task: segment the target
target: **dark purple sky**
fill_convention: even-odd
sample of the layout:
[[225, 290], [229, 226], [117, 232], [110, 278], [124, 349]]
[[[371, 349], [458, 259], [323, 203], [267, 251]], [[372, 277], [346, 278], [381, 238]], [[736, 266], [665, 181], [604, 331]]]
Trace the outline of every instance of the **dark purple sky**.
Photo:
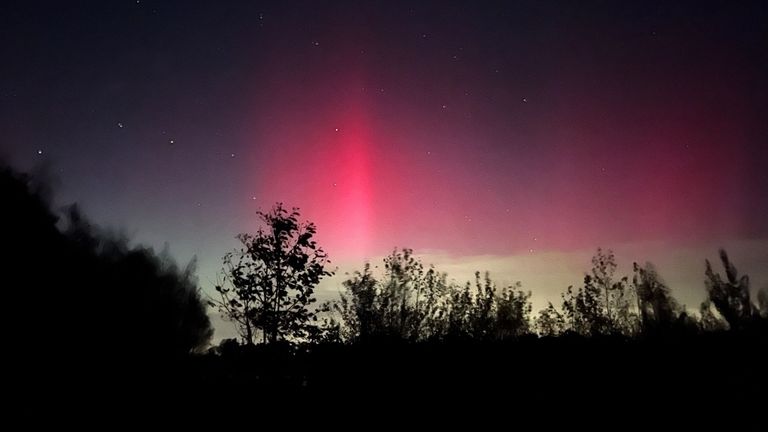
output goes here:
[[[48, 160], [60, 179], [60, 201], [79, 201], [97, 222], [123, 228], [138, 240], [159, 246], [167, 241], [182, 261], [198, 254], [204, 287], [213, 277], [221, 255], [235, 245], [233, 235], [255, 227], [255, 211], [279, 200], [302, 209], [303, 215], [318, 224], [320, 242], [337, 262], [361, 262], [400, 245], [453, 257], [473, 257], [473, 265], [484, 265], [479, 256], [507, 257], [573, 253], [605, 247], [653, 243], [655, 250], [682, 251], [700, 261], [715, 254], [712, 245], [744, 245], [742, 259], [766, 268], [768, 228], [768, 91], [768, 4], [764, 2], [568, 2], [546, 1], [450, 4], [446, 2], [163, 2], [137, 0], [101, 2], [2, 2], [0, 15], [0, 154], [22, 170]], [[523, 268], [514, 278], [536, 280], [532, 270]]]

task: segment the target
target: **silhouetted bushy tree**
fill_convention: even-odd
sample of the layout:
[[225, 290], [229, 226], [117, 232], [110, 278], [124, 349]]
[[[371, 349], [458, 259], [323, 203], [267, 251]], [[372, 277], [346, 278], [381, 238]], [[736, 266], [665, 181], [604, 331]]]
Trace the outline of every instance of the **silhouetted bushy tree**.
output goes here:
[[[126, 237], [102, 230], [88, 222], [76, 205], [67, 208], [64, 234], [70, 245], [70, 252], [86, 267], [78, 270], [76, 262], [69, 264], [79, 273], [76, 277], [77, 296], [93, 295], [91, 300], [80, 299], [75, 309], [85, 316], [111, 315], [93, 322], [95, 327], [113, 321], [103, 329], [115, 343], [138, 350], [149, 350], [155, 353], [177, 354], [198, 351], [206, 347], [213, 333], [208, 316], [197, 285], [195, 259], [183, 268], [179, 268], [171, 257], [167, 246], [159, 255], [150, 248], [132, 245]], [[88, 308], [84, 307], [95, 302], [111, 300], [111, 307]], [[90, 292], [81, 289], [90, 284]]]
[[521, 282], [517, 282], [513, 287], [504, 287], [497, 298], [495, 307], [496, 311], [495, 336], [498, 339], [503, 340], [520, 336], [531, 333], [531, 318], [532, 306], [530, 302], [531, 293], [521, 291]]
[[476, 272], [474, 287], [469, 281], [462, 287], [455, 285], [451, 285], [444, 304], [445, 314], [445, 320], [441, 337], [448, 339], [500, 340], [521, 336], [530, 332], [530, 315], [531, 311], [530, 298], [530, 292], [523, 292], [519, 282], [512, 286], [506, 287], [499, 291], [488, 273], [481, 279], [480, 272]]
[[461, 338], [483, 340], [490, 339], [493, 333], [495, 288], [487, 272], [484, 281], [480, 279], [480, 273], [476, 271], [474, 289], [471, 283], [467, 282], [463, 288], [455, 285], [451, 286], [450, 292], [445, 307], [448, 318], [448, 325], [443, 338]]
[[609, 250], [605, 252], [599, 248], [592, 259], [592, 268], [589, 274], [585, 275], [583, 286], [576, 289], [570, 285], [562, 296], [562, 313], [551, 305], [539, 314], [539, 332], [548, 335], [569, 331], [586, 336], [613, 334], [631, 335], [637, 332], [637, 316], [634, 310], [633, 294], [629, 289], [627, 276], [615, 281], [614, 276], [617, 266], [613, 252]]
[[534, 326], [537, 333], [541, 336], [552, 337], [559, 336], [564, 333], [569, 329], [564, 316], [551, 302], [548, 302], [548, 306], [544, 309], [540, 310], [538, 316], [535, 320]]
[[252, 344], [256, 341], [257, 333], [261, 333], [263, 342], [273, 343], [281, 340], [310, 338], [316, 314], [309, 306], [315, 302], [314, 289], [323, 277], [332, 275], [324, 268], [328, 263], [327, 254], [312, 240], [317, 231], [314, 223], [299, 223], [300, 212], [295, 208], [289, 212], [279, 203], [269, 212], [258, 212], [259, 217], [264, 224], [255, 234], [241, 234], [237, 237], [244, 246], [242, 250], [227, 254], [224, 258], [223, 281], [215, 287], [220, 296], [220, 300], [211, 300], [212, 305], [217, 306], [224, 316], [236, 324], [241, 336], [247, 344]]
[[717, 312], [708, 298], [700, 304], [699, 311], [699, 327], [706, 332], [711, 332], [724, 331], [728, 329], [728, 324]]
[[631, 334], [636, 331], [637, 323], [636, 316], [632, 310], [634, 300], [631, 292], [628, 288], [628, 280], [626, 276], [615, 281], [614, 277], [617, 267], [614, 253], [610, 250], [604, 251], [600, 247], [592, 259], [593, 269], [592, 267], [590, 280], [585, 280], [585, 284], [592, 284], [604, 293], [603, 301], [607, 319], [613, 332], [624, 334]]
[[344, 325], [339, 324], [332, 318], [330, 325], [338, 328], [340, 338], [344, 340], [367, 340], [381, 332], [380, 325], [384, 322], [378, 302], [377, 281], [371, 272], [370, 265], [366, 263], [362, 272], [355, 272], [353, 276], [342, 283], [347, 293], [341, 293], [338, 301], [324, 305], [323, 311], [328, 311], [332, 309], [340, 315], [340, 320]]
[[719, 253], [721, 261], [725, 270], [725, 278], [713, 271], [711, 263], [706, 259], [706, 284], [708, 295], [708, 300], [725, 320], [730, 328], [735, 330], [747, 328], [759, 317], [759, 308], [751, 302], [749, 288], [749, 277], [745, 275], [739, 277], [737, 270], [729, 258], [725, 250], [721, 249]]
[[447, 289], [445, 275], [439, 274], [434, 268], [424, 269], [424, 265], [415, 257], [410, 249], [394, 251], [384, 259], [384, 273], [380, 280], [372, 274], [370, 265], [366, 264], [362, 272], [356, 272], [347, 280], [342, 283], [345, 289], [338, 300], [327, 304], [324, 309], [338, 314], [342, 328], [341, 332], [344, 339], [350, 341], [383, 338], [413, 341], [426, 339], [435, 333], [441, 313], [440, 300]]
[[366, 264], [363, 271], [354, 273], [343, 285], [345, 289], [338, 300], [326, 304], [323, 310], [333, 312], [339, 320], [330, 323], [338, 324], [342, 338], [347, 341], [369, 340], [379, 338], [412, 341], [443, 339], [472, 338], [486, 340], [516, 337], [530, 332], [530, 293], [521, 292], [519, 283], [498, 291], [487, 273], [483, 283], [478, 271], [474, 287], [469, 282], [463, 287], [447, 283], [446, 275], [438, 272], [432, 267], [426, 270], [410, 249], [395, 251], [384, 260], [384, 275], [378, 280], [372, 273], [370, 265]]
[[407, 340], [418, 340], [427, 337], [432, 326], [431, 320], [435, 319], [438, 312], [438, 301], [445, 288], [445, 277], [437, 274], [433, 268], [425, 269], [421, 261], [414, 257], [412, 249], [404, 249], [400, 251], [395, 251], [384, 259], [385, 274], [382, 279], [379, 295], [380, 301], [379, 305], [385, 331], [388, 336], [394, 336]]
[[591, 282], [591, 278], [588, 274], [585, 278], [584, 287], [575, 290], [570, 285], [562, 296], [563, 300], [562, 306], [568, 329], [576, 333], [587, 336], [591, 336], [610, 333], [612, 331], [611, 322], [608, 316], [601, 300], [601, 291], [596, 285]]
[[669, 289], [661, 279], [654, 267], [651, 263], [647, 263], [643, 267], [634, 262], [633, 266], [634, 270], [633, 283], [637, 298], [641, 326], [644, 332], [668, 329], [676, 323], [684, 311], [671, 294]]
[[764, 319], [768, 319], [768, 287], [765, 287], [759, 291], [757, 297], [758, 301], [758, 305], [760, 316]]

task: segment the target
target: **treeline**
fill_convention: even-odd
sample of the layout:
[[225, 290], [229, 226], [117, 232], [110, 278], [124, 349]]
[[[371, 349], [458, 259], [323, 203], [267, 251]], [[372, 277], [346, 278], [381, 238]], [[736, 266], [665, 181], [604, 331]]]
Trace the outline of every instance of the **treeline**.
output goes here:
[[618, 275], [615, 255], [611, 250], [598, 249], [581, 285], [568, 287], [557, 305], [550, 303], [543, 310], [533, 313], [530, 291], [524, 291], [520, 282], [499, 288], [487, 273], [476, 272], [474, 281], [461, 285], [449, 280], [447, 274], [423, 263], [410, 249], [395, 250], [383, 260], [382, 273], [375, 275], [369, 263], [344, 281], [339, 298], [315, 308], [315, 288], [321, 279], [329, 275], [327, 254], [315, 242], [316, 227], [312, 223], [300, 221], [299, 209], [288, 210], [279, 203], [269, 211], [257, 213], [263, 223], [256, 233], [239, 235], [243, 247], [226, 255], [220, 281], [215, 287], [219, 297], [209, 302], [237, 326], [243, 344], [270, 343], [349, 344], [379, 342], [428, 342], [447, 343], [459, 341], [494, 342], [518, 339], [523, 337], [604, 336], [630, 338], [656, 335], [681, 336], [720, 331], [765, 333], [768, 316], [768, 290], [762, 290], [753, 297], [748, 276], [740, 275], [724, 250], [719, 251], [723, 275], [706, 259], [704, 269], [707, 298], [696, 311], [690, 312], [673, 297], [671, 291], [651, 263], [633, 264], [632, 275]]
[[[314, 400], [331, 395], [358, 395], [362, 399], [396, 393], [405, 399], [410, 391], [435, 398], [508, 389], [527, 389], [507, 394], [507, 399], [544, 401], [569, 389], [597, 399], [630, 369], [637, 382], [669, 383], [682, 377], [701, 394], [722, 394], [750, 403], [766, 384], [764, 369], [768, 296], [765, 289], [753, 297], [748, 277], [739, 274], [725, 252], [721, 251], [722, 272], [707, 261], [705, 271], [708, 298], [694, 314], [678, 303], [651, 264], [635, 265], [631, 276], [618, 276], [614, 255], [599, 249], [581, 286], [567, 288], [560, 303], [533, 313], [530, 293], [517, 284], [498, 288], [488, 274], [477, 273], [473, 282], [458, 285], [432, 266], [426, 266], [408, 249], [396, 250], [384, 260], [382, 273], [376, 275], [369, 264], [345, 280], [340, 298], [316, 307], [315, 287], [329, 274], [327, 255], [315, 241], [316, 226], [300, 220], [298, 209], [288, 211], [280, 205], [259, 214], [264, 225], [256, 233], [239, 235], [243, 248], [226, 255], [215, 298], [202, 295], [194, 275], [194, 263], [179, 267], [166, 252], [158, 253], [90, 223], [74, 205], [55, 211], [46, 184], [7, 168], [0, 168], [0, 192], [5, 205], [0, 211], [1, 267], [8, 370], [7, 389], [24, 411], [55, 407], [70, 413], [124, 401], [123, 408], [133, 408], [132, 403], [195, 406], [205, 395], [226, 394], [232, 397], [210, 401], [225, 406], [236, 402], [245, 414], [254, 400]], [[209, 350], [213, 330], [206, 307], [215, 306], [240, 330], [240, 340], [226, 340]]]
[[342, 283], [344, 288], [339, 299], [324, 304], [321, 309], [326, 315], [322, 327], [322, 340], [349, 343], [379, 339], [394, 339], [406, 341], [446, 341], [466, 339], [481, 341], [499, 341], [513, 339], [526, 335], [549, 337], [571, 334], [582, 336], [622, 336], [629, 337], [667, 333], [688, 334], [710, 331], [764, 331], [768, 317], [768, 290], [760, 290], [754, 300], [751, 295], [748, 275], [740, 276], [725, 250], [720, 250], [720, 260], [724, 269], [724, 276], [716, 271], [707, 259], [705, 267], [707, 298], [695, 313], [690, 313], [676, 300], [651, 263], [642, 265], [634, 264], [632, 276], [617, 276], [616, 256], [609, 250], [598, 249], [592, 260], [592, 267], [580, 286], [567, 288], [559, 305], [549, 304], [536, 315], [532, 315], [531, 292], [522, 290], [520, 283], [500, 288], [491, 279], [489, 274], [476, 273], [474, 282], [461, 285], [448, 281], [448, 275], [423, 264], [410, 249], [402, 249], [385, 258], [383, 275], [376, 277], [369, 264]]
[[[241, 340], [226, 339], [195, 364], [210, 391], [225, 391], [245, 411], [253, 401], [270, 406], [276, 401], [292, 400], [304, 406], [326, 402], [330, 409], [353, 408], [377, 417], [401, 412], [491, 418], [491, 412], [519, 411], [528, 407], [551, 407], [556, 414], [571, 413], [571, 418], [607, 415], [654, 416], [666, 407], [715, 406], [714, 414], [727, 416], [731, 424], [765, 425], [765, 421], [753, 417], [768, 385], [766, 370], [768, 307], [765, 290], [752, 299], [748, 277], [739, 275], [724, 250], [721, 254], [724, 276], [707, 261], [705, 268], [707, 299], [694, 314], [678, 303], [651, 264], [634, 265], [632, 276], [619, 276], [613, 252], [598, 250], [581, 286], [566, 289], [559, 304], [551, 304], [534, 315], [529, 292], [519, 283], [499, 288], [486, 273], [463, 285], [448, 281], [448, 275], [422, 263], [410, 249], [396, 250], [385, 258], [380, 275], [368, 264], [345, 280], [339, 298], [313, 308], [314, 290], [328, 263], [324, 252], [314, 243], [315, 225], [300, 222], [297, 208], [289, 211], [278, 204], [269, 212], [260, 214], [264, 226], [253, 235], [241, 236], [242, 248], [225, 257], [222, 282], [215, 287], [221, 299], [211, 302], [240, 329]], [[735, 418], [727, 413], [751, 413]]]

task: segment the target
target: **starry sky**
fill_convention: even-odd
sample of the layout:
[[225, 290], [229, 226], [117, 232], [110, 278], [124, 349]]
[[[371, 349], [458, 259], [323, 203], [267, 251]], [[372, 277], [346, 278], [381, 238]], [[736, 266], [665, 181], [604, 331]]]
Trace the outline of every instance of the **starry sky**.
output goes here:
[[[768, 85], [768, 3], [763, 1], [629, 2], [594, 1], [416, 2], [306, 1], [113, 1], [3, 1], [0, 11], [0, 156], [23, 171], [45, 163], [56, 177], [59, 202], [79, 202], [92, 219], [158, 248], [167, 242], [180, 262], [198, 256], [201, 287], [209, 291], [222, 255], [237, 245], [234, 235], [257, 227], [255, 212], [279, 201], [301, 208], [303, 216], [318, 225], [318, 239], [339, 269], [359, 267], [398, 246], [407, 246], [460, 277], [489, 268], [503, 281], [521, 280], [539, 303], [578, 281], [596, 247], [613, 248], [624, 262], [653, 260], [684, 300], [701, 301], [704, 258], [716, 258], [716, 247], [727, 247], [758, 284], [768, 284]], [[338, 290], [338, 278], [326, 282], [326, 292]]]

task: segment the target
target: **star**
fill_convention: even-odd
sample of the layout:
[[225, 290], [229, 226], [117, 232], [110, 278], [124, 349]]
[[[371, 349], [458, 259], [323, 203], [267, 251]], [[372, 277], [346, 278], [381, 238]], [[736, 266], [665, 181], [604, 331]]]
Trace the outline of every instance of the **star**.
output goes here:
[[334, 128], [335, 132], [339, 132], [339, 128], [335, 128], [335, 130]]
[[117, 122], [118, 129], [119, 128], [124, 128], [124, 126], [122, 122]]
[[317, 41], [313, 41], [313, 45], [315, 46], [319, 46], [321, 44]]
[[42, 155], [43, 154], [43, 150], [39, 149], [38, 148], [37, 153], [38, 155]]
[[231, 158], [235, 158], [235, 153], [231, 153], [230, 156]]
[[523, 97], [522, 100], [523, 103], [527, 103], [527, 98], [525, 97]]
[[443, 104], [442, 107], [442, 109], [447, 109], [447, 105]]
[[171, 144], [172, 146], [175, 142], [175, 140], [171, 139], [169, 141], [170, 146]]

